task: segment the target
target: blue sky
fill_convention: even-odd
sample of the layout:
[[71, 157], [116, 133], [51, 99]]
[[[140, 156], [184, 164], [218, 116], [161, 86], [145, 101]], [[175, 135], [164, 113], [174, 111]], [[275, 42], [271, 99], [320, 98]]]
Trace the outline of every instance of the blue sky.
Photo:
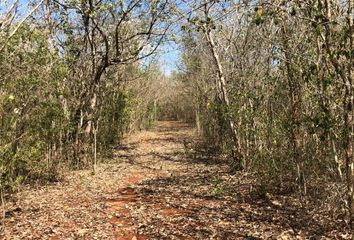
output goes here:
[[180, 52], [178, 48], [178, 45], [174, 43], [169, 43], [169, 44], [165, 46], [163, 52], [160, 57], [160, 61], [161, 65], [160, 68], [163, 73], [167, 76], [170, 76], [173, 71], [177, 70], [177, 65], [179, 58], [179, 54]]

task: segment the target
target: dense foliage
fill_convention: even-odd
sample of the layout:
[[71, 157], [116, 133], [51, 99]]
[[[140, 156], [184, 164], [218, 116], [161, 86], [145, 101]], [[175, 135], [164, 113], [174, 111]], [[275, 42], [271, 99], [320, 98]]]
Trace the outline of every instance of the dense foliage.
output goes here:
[[[77, 168], [92, 166], [97, 162], [97, 154], [106, 154], [111, 146], [121, 139], [124, 133], [149, 127], [156, 117], [156, 96], [161, 88], [157, 87], [160, 74], [153, 59], [143, 62], [142, 60], [152, 55], [164, 37], [165, 26], [160, 20], [166, 16], [167, 4], [138, 1], [125, 1], [107, 1], [97, 4], [90, 1], [42, 1], [22, 6], [16, 1], [2, 2], [0, 42], [0, 150], [1, 188], [13, 190], [27, 180], [56, 180], [59, 176], [58, 170], [65, 168]], [[17, 7], [26, 7], [28, 13], [18, 12]], [[144, 14], [147, 9], [151, 9], [151, 14]]]
[[340, 215], [345, 211], [351, 215], [353, 210], [353, 137], [354, 133], [353, 104], [353, 3], [349, 1], [325, 1], [227, 1], [195, 2], [191, 9], [205, 2], [202, 7], [188, 16], [188, 21], [182, 26], [183, 36], [183, 52], [181, 58], [182, 71], [176, 74], [175, 78], [186, 91], [185, 97], [189, 98], [189, 106], [195, 108], [190, 114], [208, 145], [234, 157], [232, 165], [235, 170], [244, 170], [260, 178], [263, 188], [277, 189], [283, 192], [293, 188], [304, 202], [310, 197], [321, 200], [321, 207], [337, 206], [335, 215]]

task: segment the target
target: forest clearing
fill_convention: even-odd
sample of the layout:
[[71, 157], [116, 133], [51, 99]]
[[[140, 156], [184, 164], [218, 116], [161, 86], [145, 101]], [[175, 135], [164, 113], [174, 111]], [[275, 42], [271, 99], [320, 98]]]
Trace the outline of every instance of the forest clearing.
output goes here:
[[354, 239], [354, 0], [0, 0], [0, 239], [301, 239]]

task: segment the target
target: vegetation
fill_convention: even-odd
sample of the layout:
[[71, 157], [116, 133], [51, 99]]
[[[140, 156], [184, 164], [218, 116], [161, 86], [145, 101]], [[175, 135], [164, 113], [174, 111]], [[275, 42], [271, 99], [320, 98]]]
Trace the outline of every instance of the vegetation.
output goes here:
[[[119, 144], [123, 137], [135, 131], [150, 128], [156, 120], [177, 120], [193, 123], [204, 145], [215, 155], [224, 156], [233, 174], [244, 173], [257, 180], [260, 191], [290, 192], [296, 194], [303, 206], [318, 200], [318, 208], [330, 208], [336, 219], [339, 215], [354, 230], [354, 48], [353, 1], [319, 0], [301, 1], [175, 0], [34, 0], [27, 3], [17, 0], [0, 2], [0, 183], [1, 195], [15, 191], [24, 183], [59, 180], [63, 170], [91, 168], [96, 171], [98, 159], [109, 156], [110, 150]], [[169, 76], [164, 76], [159, 67], [157, 58], [160, 52], [173, 39], [181, 48], [178, 69]], [[216, 190], [221, 195], [225, 189], [221, 188]]]
[[[22, 16], [17, 9], [22, 6], [17, 1], [3, 3], [6, 11], [2, 15], [0, 46], [1, 75], [0, 79], [1, 89], [1, 134], [0, 138], [1, 170], [1, 185], [4, 189], [17, 187], [17, 183], [35, 179], [54, 179], [58, 177], [57, 170], [63, 167], [78, 168], [92, 166], [96, 160], [96, 154], [119, 141], [123, 134], [138, 128], [147, 127], [156, 116], [152, 116], [157, 86], [157, 70], [153, 62], [143, 67], [140, 60], [152, 54], [165, 36], [165, 27], [161, 21], [167, 13], [169, 6], [158, 2], [154, 3], [135, 1], [128, 3], [109, 1], [102, 3], [71, 1], [40, 1], [32, 9], [29, 3], [28, 16]], [[146, 14], [145, 9], [151, 9], [150, 13]]]
[[188, 16], [188, 22], [183, 27], [182, 71], [176, 74], [176, 78], [187, 92], [195, 112], [196, 125], [206, 140], [222, 153], [225, 152], [234, 156], [232, 165], [235, 169], [255, 173], [267, 187], [282, 189], [295, 186], [300, 197], [305, 203], [309, 197], [318, 198], [321, 194], [321, 204], [333, 205], [342, 202], [340, 212], [346, 209], [349, 219], [353, 218], [353, 83], [353, 58], [352, 54], [353, 22], [353, 6], [351, 1], [310, 1], [240, 2], [224, 1], [196, 2], [190, 8], [194, 8], [200, 4], [204, 5]]

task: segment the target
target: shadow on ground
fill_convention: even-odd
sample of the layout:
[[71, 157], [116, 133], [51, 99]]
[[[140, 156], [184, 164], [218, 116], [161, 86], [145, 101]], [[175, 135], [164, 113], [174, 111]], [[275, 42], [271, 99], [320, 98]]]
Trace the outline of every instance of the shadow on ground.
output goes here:
[[[140, 203], [148, 207], [152, 212], [148, 214], [144, 213], [145, 222], [138, 230], [147, 233], [157, 239], [170, 239], [163, 236], [185, 237], [185, 239], [208, 239], [211, 235], [216, 239], [262, 239], [276, 237], [283, 235], [292, 237], [301, 236], [316, 239], [321, 236], [331, 237], [336, 231], [340, 232], [345, 227], [344, 223], [339, 225], [328, 219], [326, 223], [312, 215], [305, 209], [300, 210], [300, 206], [290, 202], [292, 199], [288, 197], [283, 201], [270, 197], [260, 198], [250, 192], [250, 184], [241, 179], [237, 179], [231, 176], [226, 172], [199, 171], [201, 172], [160, 178], [143, 182], [136, 187], [135, 193], [139, 195]], [[164, 209], [175, 209], [175, 213], [167, 216], [162, 213]]]
[[[153, 131], [159, 133], [131, 141], [121, 147], [123, 151], [116, 152], [116, 158], [132, 165], [147, 169], [162, 169], [162, 165], [167, 165], [167, 173], [151, 179], [140, 182], [134, 189], [134, 201], [129, 205], [132, 219], [134, 219], [138, 233], [145, 234], [151, 239], [297, 239], [295, 237], [317, 239], [324, 236], [330, 239], [342, 239], [338, 234], [343, 232], [345, 224], [339, 221], [334, 221], [330, 218], [309, 209], [303, 209], [298, 201], [290, 194], [278, 195], [265, 192], [257, 187], [249, 176], [245, 177], [241, 172], [231, 174], [225, 160], [217, 156], [213, 150], [202, 148], [194, 149], [194, 145], [190, 135], [186, 135], [186, 130], [191, 128], [187, 125], [161, 126]], [[155, 166], [161, 163], [161, 168]]]

